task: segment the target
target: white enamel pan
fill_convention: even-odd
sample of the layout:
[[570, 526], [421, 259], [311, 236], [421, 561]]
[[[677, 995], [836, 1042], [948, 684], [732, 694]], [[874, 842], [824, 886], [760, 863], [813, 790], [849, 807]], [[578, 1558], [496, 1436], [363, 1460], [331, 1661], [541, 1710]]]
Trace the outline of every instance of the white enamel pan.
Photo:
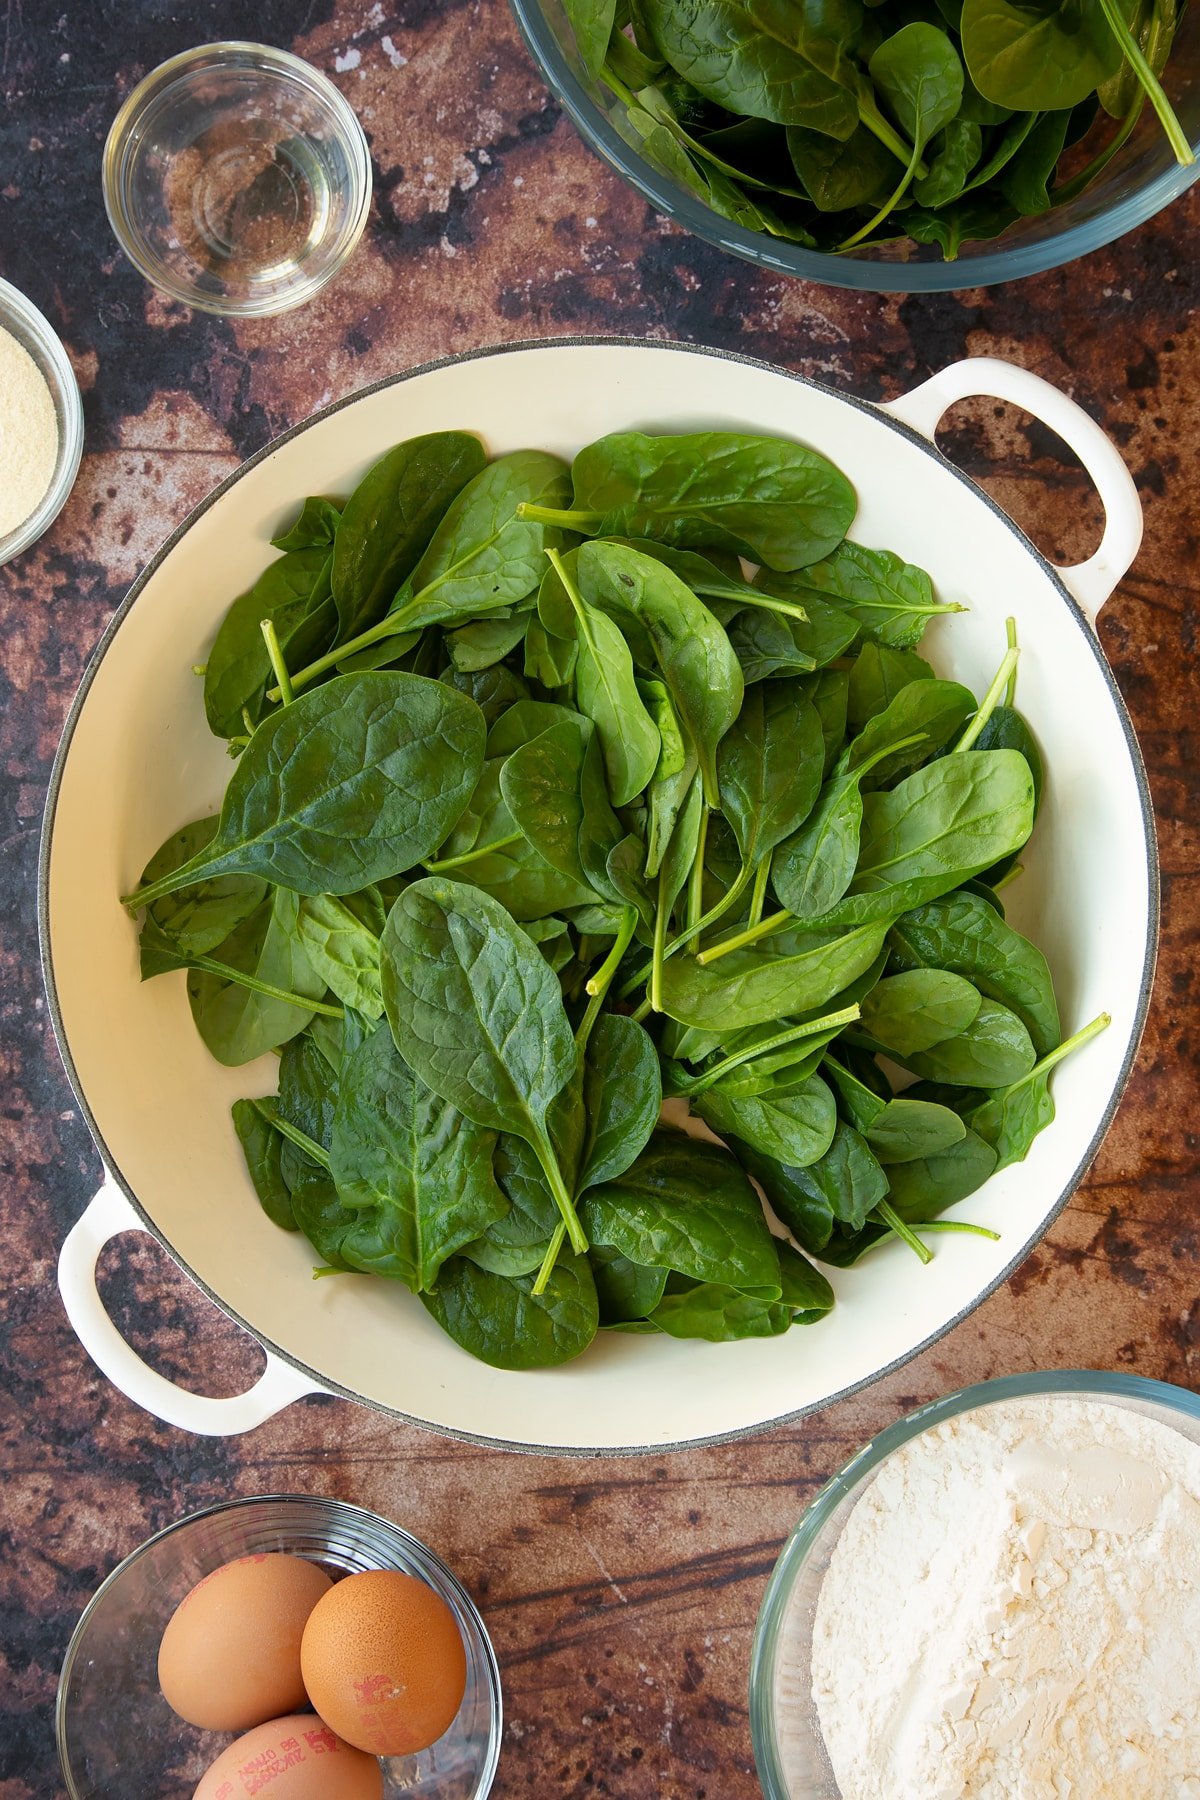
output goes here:
[[[677, 345], [590, 341], [531, 344], [452, 359], [379, 384], [317, 415], [250, 460], [191, 515], [142, 574], [108, 628], [72, 707], [54, 769], [42, 846], [40, 922], [49, 1003], [67, 1071], [109, 1174], [63, 1246], [59, 1282], [69, 1318], [92, 1359], [125, 1394], [162, 1419], [201, 1434], [243, 1432], [307, 1393], [334, 1393], [460, 1438], [579, 1453], [655, 1450], [734, 1436], [820, 1408], [903, 1363], [963, 1318], [1019, 1264], [1075, 1190], [1110, 1123], [1134, 1058], [1148, 1003], [1157, 936], [1157, 866], [1150, 798], [1132, 727], [1094, 632], [1095, 617], [1138, 550], [1142, 520], [1134, 485], [1112, 444], [1078, 406], [1034, 375], [990, 358], [959, 362], [890, 406], [876, 407], [751, 360]], [[117, 901], [170, 830], [218, 805], [230, 771], [225, 749], [208, 734], [193, 664], [203, 662], [225, 609], [270, 560], [269, 542], [309, 492], [343, 493], [396, 440], [450, 426], [479, 432], [493, 453], [539, 445], [567, 455], [609, 430], [687, 431], [717, 427], [790, 436], [820, 448], [851, 477], [860, 499], [853, 537], [897, 550], [931, 572], [942, 596], [970, 606], [929, 631], [925, 649], [940, 671], [982, 692], [1004, 652], [1006, 616], [1015, 615], [1022, 647], [1018, 700], [1040, 739], [1048, 770], [1047, 796], [1022, 877], [1005, 895], [1010, 915], [1049, 955], [1068, 1033], [1105, 1009], [1114, 1023], [1055, 1073], [1056, 1120], [1023, 1163], [991, 1179], [958, 1213], [999, 1229], [1000, 1241], [943, 1235], [927, 1268], [897, 1244], [832, 1277], [839, 1301], [829, 1320], [778, 1339], [719, 1346], [603, 1333], [583, 1358], [556, 1371], [517, 1374], [488, 1369], [454, 1346], [407, 1292], [372, 1278], [313, 1281], [311, 1248], [273, 1226], [258, 1207], [228, 1118], [232, 1099], [274, 1089], [274, 1063], [228, 1071], [212, 1062], [192, 1026], [181, 974], [139, 983], [135, 928]], [[1107, 516], [1100, 550], [1075, 568], [1054, 569], [1001, 511], [932, 447], [945, 408], [967, 395], [999, 396], [1040, 418], [1075, 450], [1098, 488]], [[93, 1272], [103, 1244], [125, 1230], [151, 1231], [210, 1298], [258, 1339], [268, 1358], [261, 1381], [239, 1398], [199, 1398], [151, 1372], [121, 1338], [98, 1299]]]

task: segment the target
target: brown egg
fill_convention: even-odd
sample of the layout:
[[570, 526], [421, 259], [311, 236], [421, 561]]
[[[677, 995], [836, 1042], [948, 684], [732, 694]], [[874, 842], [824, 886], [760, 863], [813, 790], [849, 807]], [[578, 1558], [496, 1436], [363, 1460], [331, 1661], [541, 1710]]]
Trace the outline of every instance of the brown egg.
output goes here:
[[239, 1738], [216, 1759], [195, 1790], [194, 1800], [244, 1800], [269, 1794], [271, 1800], [383, 1800], [383, 1775], [378, 1761], [342, 1741], [312, 1713], [270, 1720]]
[[212, 1572], [185, 1596], [166, 1627], [159, 1650], [158, 1673], [162, 1693], [173, 1710], [187, 1722], [208, 1730], [239, 1731], [296, 1710], [308, 1704], [300, 1666], [300, 1644], [306, 1622], [314, 1606], [333, 1584], [327, 1571], [298, 1556], [272, 1553], [242, 1557]]
[[340, 1580], [315, 1606], [305, 1628], [301, 1649], [302, 1670], [309, 1697], [322, 1719], [349, 1743], [379, 1756], [412, 1754], [433, 1744], [448, 1728], [460, 1708], [466, 1684], [466, 1658], [460, 1631], [451, 1608], [429, 1585], [413, 1576], [394, 1571], [368, 1571]]

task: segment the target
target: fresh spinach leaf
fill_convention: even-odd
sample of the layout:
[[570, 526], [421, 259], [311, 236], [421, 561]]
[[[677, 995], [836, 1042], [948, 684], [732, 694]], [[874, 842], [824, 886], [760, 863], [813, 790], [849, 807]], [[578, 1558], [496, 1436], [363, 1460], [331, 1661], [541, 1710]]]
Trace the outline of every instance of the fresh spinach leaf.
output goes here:
[[464, 1257], [452, 1258], [441, 1270], [436, 1291], [420, 1295], [423, 1303], [444, 1331], [479, 1360], [499, 1368], [515, 1370], [555, 1367], [583, 1353], [596, 1333], [599, 1318], [595, 1284], [586, 1256], [561, 1253], [543, 1291], [535, 1294], [533, 1274], [509, 1278], [495, 1274]]
[[336, 998], [373, 1021], [382, 1017], [383, 1009], [379, 970], [379, 937], [383, 927], [383, 916], [378, 917], [378, 930], [359, 917], [348, 900], [329, 895], [301, 897], [297, 910], [296, 927], [299, 941], [312, 967]]
[[964, 976], [987, 998], [1012, 1009], [1026, 1026], [1038, 1056], [1044, 1056], [1058, 1046], [1062, 1032], [1050, 971], [1043, 953], [1020, 934], [979, 895], [957, 891], [908, 912], [893, 925], [888, 940], [893, 966], [900, 968], [938, 968]]
[[[1027, 1029], [1015, 1013], [995, 1001], [983, 999], [970, 1026], [919, 1052], [889, 1052], [923, 1080], [965, 1087], [998, 1088], [1016, 1082], [1032, 1070], [1037, 1056]], [[895, 980], [913, 979], [899, 976]]]
[[477, 437], [463, 432], [447, 431], [410, 439], [395, 446], [368, 471], [347, 501], [335, 537], [331, 583], [339, 620], [339, 641], [345, 643], [383, 616], [402, 582], [425, 552], [444, 513], [466, 485], [484, 469], [487, 457]]
[[862, 1001], [859, 1025], [851, 1028], [854, 1036], [871, 1039], [874, 1046], [900, 1059], [929, 1049], [967, 1030], [974, 1022], [981, 1008], [981, 995], [967, 979], [941, 970], [916, 969], [884, 978]]
[[232, 1120], [255, 1191], [264, 1212], [271, 1221], [284, 1230], [293, 1231], [298, 1229], [293, 1209], [290, 1191], [283, 1177], [281, 1166], [281, 1149], [284, 1141], [256, 1102], [239, 1098], [232, 1105]]
[[[865, 636], [892, 649], [910, 649], [920, 638], [930, 618], [963, 610], [957, 603], [937, 600], [929, 574], [887, 549], [873, 549], [847, 540], [824, 559], [807, 567], [786, 583], [802, 600], [807, 592], [818, 592], [856, 620]], [[771, 586], [778, 589], [784, 585], [775, 577]]]
[[332, 1129], [329, 1169], [342, 1204], [354, 1215], [355, 1227], [341, 1242], [341, 1255], [355, 1267], [399, 1279], [415, 1292], [432, 1291], [443, 1264], [510, 1210], [492, 1172], [495, 1134], [470, 1123], [454, 1106], [428, 1089], [397, 1052], [385, 1024], [343, 1065]]
[[811, 948], [782, 956], [760, 948], [734, 951], [709, 968], [682, 954], [665, 963], [662, 974], [662, 1008], [680, 1023], [702, 1028], [730, 1030], [824, 1006], [874, 963], [885, 938], [886, 924], [865, 924], [838, 935], [822, 932], [812, 934]]
[[722, 1138], [736, 1138], [751, 1145], [758, 1152], [793, 1167], [804, 1167], [820, 1159], [831, 1146], [837, 1122], [835, 1102], [828, 1086], [814, 1074], [796, 1089], [771, 1090], [756, 1096], [728, 1095], [719, 1085], [709, 1088], [692, 1101], [693, 1110]]
[[[246, 919], [261, 906], [267, 895], [267, 884], [260, 877], [233, 875], [216, 878], [164, 896], [147, 909], [140, 947], [142, 979], [164, 971], [158, 947], [161, 936], [184, 958], [211, 953]], [[208, 847], [217, 829], [217, 817], [213, 815], [188, 824], [170, 836], [150, 860], [142, 874], [140, 885], [149, 887]], [[173, 958], [167, 966], [179, 966]]]
[[519, 612], [513, 616], [488, 618], [473, 621], [446, 634], [445, 645], [455, 668], [464, 673], [471, 673], [496, 665], [524, 639], [532, 617], [529, 612]]
[[843, 539], [856, 511], [855, 493], [845, 476], [818, 452], [784, 439], [711, 432], [675, 437], [625, 433], [607, 436], [580, 452], [572, 467], [575, 527], [607, 537], [653, 537], [679, 549], [729, 550], [774, 569], [795, 570], [828, 555]]
[[581, 1200], [581, 1211], [592, 1242], [612, 1248], [639, 1265], [668, 1268], [699, 1282], [718, 1281], [765, 1299], [778, 1299], [780, 1291], [778, 1258], [758, 1199], [735, 1159], [727, 1150], [667, 1128], [658, 1129], [634, 1164], [617, 1179], [591, 1189]]
[[272, 546], [282, 552], [318, 548], [328, 550], [334, 541], [342, 510], [338, 504], [324, 497], [310, 497], [305, 500], [300, 513], [291, 527], [271, 540]]
[[589, 1255], [598, 1296], [601, 1325], [611, 1326], [645, 1319], [662, 1299], [668, 1275], [666, 1268], [648, 1268], [636, 1264], [609, 1247], [594, 1244]]
[[537, 950], [501, 906], [477, 887], [430, 877], [405, 889], [390, 913], [381, 946], [381, 972], [386, 1013], [398, 1050], [417, 1075], [476, 1125], [524, 1138], [536, 1152], [575, 1248], [587, 1248], [550, 1136], [548, 1113], [552, 1102], [575, 1074], [577, 1055], [558, 983]]
[[406, 674], [374, 673], [340, 677], [283, 708], [257, 731], [234, 769], [213, 841], [186, 863], [130, 897], [128, 904], [144, 906], [177, 889], [225, 874], [259, 875], [301, 894], [346, 893], [407, 869], [431, 854], [465, 805], [483, 764], [484, 723], [477, 706], [438, 682]]
[[583, 1110], [587, 1125], [577, 1186], [580, 1191], [620, 1178], [643, 1151], [658, 1121], [663, 1094], [658, 1058], [653, 1042], [641, 1025], [624, 1016], [603, 1012], [589, 1036], [583, 1073]]
[[208, 725], [216, 736], [230, 738], [246, 732], [246, 715], [256, 726], [263, 715], [266, 691], [274, 681], [260, 622], [270, 619], [287, 660], [314, 654], [333, 633], [336, 614], [320, 581], [330, 558], [325, 545], [287, 552], [271, 563], [250, 589], [233, 602], [220, 627], [205, 663], [204, 700]]
[[964, 0], [961, 29], [964, 58], [977, 91], [985, 98], [1016, 111], [1058, 111], [1074, 107], [1117, 71], [1122, 56], [1100, 9], [1084, 0], [1067, 0], [1035, 7], [1009, 0]]
[[800, 5], [784, 5], [781, 0], [761, 0], [754, 6], [743, 0], [707, 0], [681, 4], [679, 0], [644, 0], [644, 14], [655, 44], [666, 61], [707, 98], [730, 113], [771, 120], [782, 125], [805, 125], [836, 139], [848, 139], [858, 123], [858, 109], [852, 93], [853, 76], [849, 56], [860, 30], [858, 9], [842, 0], [821, 7], [810, 0]]
[[[215, 1060], [229, 1067], [244, 1064], [287, 1042], [306, 1027], [312, 1016], [311, 1010], [205, 970], [190, 969], [187, 980], [188, 997], [197, 1031]], [[285, 889], [275, 888], [257, 911], [241, 922], [217, 950], [214, 960], [275, 990], [317, 1002], [325, 993], [325, 981], [314, 969], [303, 948], [297, 926], [298, 897]]]

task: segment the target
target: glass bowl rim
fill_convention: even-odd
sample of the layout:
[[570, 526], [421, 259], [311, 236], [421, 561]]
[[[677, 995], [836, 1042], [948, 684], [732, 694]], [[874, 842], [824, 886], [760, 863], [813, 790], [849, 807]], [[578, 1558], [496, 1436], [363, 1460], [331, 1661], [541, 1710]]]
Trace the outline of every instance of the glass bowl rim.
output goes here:
[[0, 536], [0, 567], [9, 562], [42, 536], [63, 508], [78, 475], [84, 443], [84, 414], [78, 382], [60, 337], [44, 314], [22, 291], [8, 281], [0, 277], [0, 327], [19, 326], [39, 347], [46, 361], [37, 365], [55, 401], [56, 424], [61, 432], [54, 473], [45, 493], [33, 512], [6, 536]]
[[460, 1603], [475, 1633], [486, 1675], [489, 1702], [490, 1730], [487, 1751], [474, 1792], [477, 1800], [485, 1800], [493, 1787], [501, 1753], [503, 1730], [503, 1691], [497, 1656], [485, 1623], [476, 1604], [455, 1573], [433, 1549], [394, 1520], [351, 1502], [332, 1496], [285, 1492], [243, 1496], [213, 1503], [169, 1522], [136, 1546], [110, 1572], [92, 1594], [75, 1625], [64, 1654], [55, 1696], [54, 1731], [60, 1768], [69, 1793], [74, 1795], [76, 1791], [67, 1756], [65, 1729], [66, 1699], [70, 1678], [90, 1620], [107, 1594], [140, 1558], [174, 1534], [207, 1519], [252, 1507], [275, 1506], [287, 1508], [298, 1505], [324, 1508], [344, 1520], [361, 1522], [394, 1534], [418, 1553], [414, 1560], [431, 1564], [439, 1579]]
[[990, 1379], [951, 1392], [917, 1408], [872, 1437], [818, 1490], [789, 1534], [768, 1579], [754, 1627], [749, 1676], [750, 1729], [754, 1759], [765, 1800], [791, 1800], [776, 1746], [774, 1710], [774, 1672], [783, 1622], [794, 1584], [830, 1516], [858, 1484], [877, 1471], [895, 1451], [928, 1429], [966, 1411], [1012, 1399], [1069, 1394], [1092, 1400], [1117, 1399], [1142, 1400], [1200, 1422], [1200, 1394], [1156, 1378], [1087, 1369], [1035, 1371]]
[[724, 219], [671, 182], [633, 149], [609, 122], [574, 72], [539, 0], [509, 0], [530, 55], [589, 148], [603, 159], [659, 213], [714, 246], [765, 268], [828, 287], [879, 293], [953, 292], [995, 285], [1048, 271], [1106, 246], [1156, 215], [1200, 180], [1200, 130], [1195, 137], [1196, 164], [1170, 167], [1095, 218], [1061, 230], [1034, 243], [1010, 245], [952, 262], [936, 259], [907, 262], [840, 256], [771, 238]]
[[[195, 46], [158, 63], [134, 87], [116, 112], [104, 143], [101, 166], [102, 193], [109, 223], [122, 251], [146, 281], [172, 298], [199, 311], [223, 317], [262, 317], [278, 315], [307, 302], [338, 275], [360, 241], [369, 216], [373, 186], [370, 150], [361, 120], [342, 92], [321, 69], [291, 52], [253, 40], [225, 39]], [[152, 253], [124, 197], [124, 177], [137, 126], [150, 102], [195, 69], [249, 66], [253, 64], [316, 95], [329, 108], [353, 173], [350, 202], [336, 252], [324, 269], [298, 277], [287, 290], [256, 298], [232, 298], [200, 292], [179, 278]]]

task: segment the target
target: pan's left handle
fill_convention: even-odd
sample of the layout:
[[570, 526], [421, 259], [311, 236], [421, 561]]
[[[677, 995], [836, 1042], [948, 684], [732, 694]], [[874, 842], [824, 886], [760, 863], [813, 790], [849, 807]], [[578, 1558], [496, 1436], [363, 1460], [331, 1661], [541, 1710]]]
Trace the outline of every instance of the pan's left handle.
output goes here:
[[258, 1381], [243, 1394], [219, 1399], [190, 1393], [150, 1368], [124, 1339], [101, 1302], [96, 1283], [96, 1264], [105, 1244], [125, 1231], [148, 1229], [115, 1182], [108, 1178], [66, 1237], [59, 1259], [57, 1280], [68, 1319], [88, 1355], [112, 1384], [139, 1406], [166, 1423], [200, 1435], [227, 1436], [250, 1431], [298, 1399], [326, 1390], [267, 1350], [266, 1367]]

